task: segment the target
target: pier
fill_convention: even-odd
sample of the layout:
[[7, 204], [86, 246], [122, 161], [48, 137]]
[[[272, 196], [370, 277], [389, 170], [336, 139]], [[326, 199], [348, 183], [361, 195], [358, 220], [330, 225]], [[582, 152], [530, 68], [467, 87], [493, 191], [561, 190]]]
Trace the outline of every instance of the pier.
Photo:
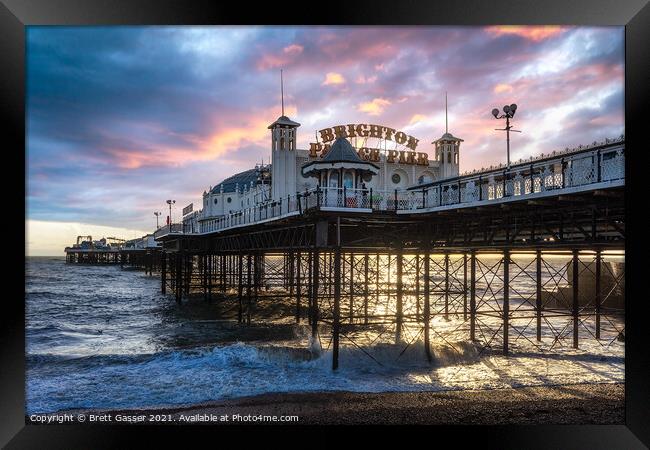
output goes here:
[[380, 329], [378, 339], [402, 346], [405, 350], [416, 341], [424, 342], [424, 358], [431, 360], [431, 339], [454, 343], [462, 339], [507, 355], [523, 344], [538, 351], [551, 352], [560, 345], [578, 349], [584, 340], [593, 340], [603, 345], [624, 337], [624, 268], [625, 232], [625, 143], [621, 138], [513, 163], [510, 168], [500, 167], [443, 179], [407, 189], [389, 191], [321, 186], [198, 223], [192, 230], [181, 224], [159, 228], [154, 238], [161, 244], [159, 268], [162, 292], [173, 295], [178, 303], [190, 295], [202, 295], [206, 301], [227, 301], [229, 293], [237, 300], [238, 320], [243, 326], [255, 321], [255, 305], [263, 298], [282, 298], [291, 302], [293, 321], [310, 326], [312, 341], [331, 351], [333, 369], [338, 369], [340, 345], [352, 346], [363, 353], [364, 332]]

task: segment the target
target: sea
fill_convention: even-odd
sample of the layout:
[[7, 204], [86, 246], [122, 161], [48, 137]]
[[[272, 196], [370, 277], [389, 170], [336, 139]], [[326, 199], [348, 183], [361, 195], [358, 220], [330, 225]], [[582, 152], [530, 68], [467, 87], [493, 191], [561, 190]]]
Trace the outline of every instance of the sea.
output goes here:
[[[624, 381], [624, 343], [611, 333], [599, 341], [594, 339], [587, 323], [581, 329], [580, 349], [571, 348], [570, 339], [563, 339], [541, 350], [524, 344], [534, 341], [534, 326], [514, 335], [525, 345], [507, 356], [496, 350], [487, 350], [460, 338], [453, 341], [445, 331], [467, 326], [460, 316], [447, 321], [437, 316], [432, 322], [433, 362], [426, 361], [421, 337], [414, 333], [406, 347], [371, 339], [359, 346], [343, 338], [338, 371], [332, 371], [332, 355], [327, 342], [311, 342], [308, 324], [295, 324], [293, 320], [268, 321], [253, 317], [252, 325], [242, 325], [219, 314], [219, 300], [206, 301], [200, 296], [176, 304], [173, 295], [161, 295], [160, 277], [113, 265], [99, 266], [66, 264], [64, 257], [27, 257], [25, 270], [26, 356], [26, 414], [49, 413], [71, 410], [154, 408], [187, 405], [273, 393], [341, 391], [360, 392], [431, 391], [467, 389], [499, 389], [512, 387], [585, 383], [620, 383]], [[547, 344], [564, 324], [547, 323], [544, 339]]]

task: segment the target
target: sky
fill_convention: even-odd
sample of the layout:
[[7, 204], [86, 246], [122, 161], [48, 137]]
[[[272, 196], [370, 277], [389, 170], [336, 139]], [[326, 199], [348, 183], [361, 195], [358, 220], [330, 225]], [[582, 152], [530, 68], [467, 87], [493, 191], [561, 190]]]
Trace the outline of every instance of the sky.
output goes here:
[[192, 202], [200, 208], [203, 192], [230, 175], [270, 159], [270, 132], [267, 128], [281, 113], [279, 69], [283, 69], [285, 114], [299, 123], [298, 148], [307, 148], [317, 130], [339, 124], [374, 123], [396, 128], [419, 139], [417, 150], [433, 154], [432, 142], [445, 132], [445, 91], [448, 95], [449, 131], [464, 140], [460, 148], [460, 172], [498, 164], [505, 161], [505, 135], [495, 129], [504, 126], [491, 115], [491, 109], [516, 102], [518, 109], [512, 125], [523, 132], [511, 135], [511, 160], [515, 160], [618, 136], [624, 133], [624, 27], [539, 27], [517, 26], [462, 27], [39, 27], [27, 27], [27, 142], [26, 255], [58, 255], [81, 234], [135, 238], [155, 229], [155, 211], [169, 212], [165, 200], [176, 199], [173, 219], [178, 220], [181, 208]]

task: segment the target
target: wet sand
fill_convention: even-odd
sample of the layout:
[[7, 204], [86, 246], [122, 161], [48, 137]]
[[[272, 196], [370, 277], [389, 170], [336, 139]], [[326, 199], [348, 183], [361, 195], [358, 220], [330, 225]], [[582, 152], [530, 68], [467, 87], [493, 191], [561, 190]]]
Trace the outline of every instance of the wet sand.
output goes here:
[[[624, 424], [624, 384], [576, 384], [571, 385], [528, 387], [510, 389], [431, 392], [364, 393], [334, 392], [271, 394], [174, 408], [102, 411], [114, 415], [171, 415], [174, 424], [201, 423], [222, 424], [261, 423], [273, 425], [279, 422], [241, 421], [232, 421], [232, 415], [298, 416], [297, 424], [478, 424], [482, 425], [503, 424]], [[229, 415], [228, 422], [206, 421], [206, 414], [214, 418]]]

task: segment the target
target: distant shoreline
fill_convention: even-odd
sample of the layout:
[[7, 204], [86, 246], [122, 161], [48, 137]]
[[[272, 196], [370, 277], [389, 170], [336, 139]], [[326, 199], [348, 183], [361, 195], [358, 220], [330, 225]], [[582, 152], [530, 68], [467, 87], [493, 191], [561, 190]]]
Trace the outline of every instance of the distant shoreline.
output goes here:
[[[624, 424], [624, 383], [607, 384], [584, 384], [524, 387], [507, 389], [368, 393], [337, 392], [289, 393], [275, 393], [185, 406], [160, 408], [62, 411], [54, 414], [60, 414], [111, 415], [110, 423], [116, 423], [115, 416], [134, 418], [132, 422], [137, 423], [136, 417], [144, 417], [139, 423], [147, 423], [150, 415], [170, 424], [215, 424], [214, 419], [219, 417], [239, 415], [237, 420], [230, 420], [220, 425], [260, 422], [259, 417], [299, 416], [295, 424], [478, 424], [482, 425], [505, 424]], [[272, 425], [280, 422], [267, 423]], [[27, 422], [33, 423], [26, 417]]]

